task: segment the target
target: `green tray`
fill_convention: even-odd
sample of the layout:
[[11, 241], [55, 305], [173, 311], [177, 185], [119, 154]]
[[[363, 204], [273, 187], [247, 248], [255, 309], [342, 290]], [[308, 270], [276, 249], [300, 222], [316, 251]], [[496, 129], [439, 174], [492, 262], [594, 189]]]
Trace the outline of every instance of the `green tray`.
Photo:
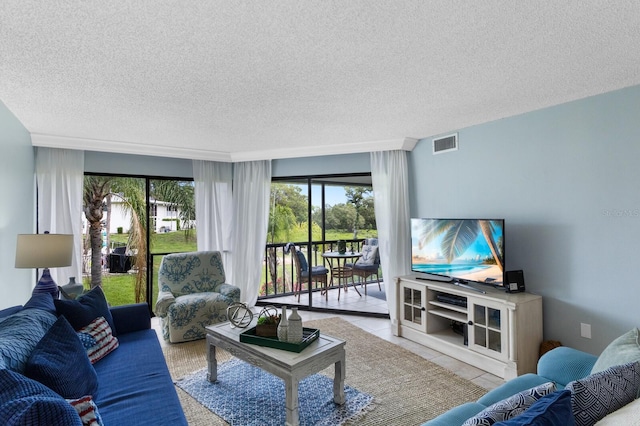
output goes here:
[[246, 331], [245, 331], [240, 334], [240, 342], [248, 343], [278, 349], [299, 353], [303, 350], [319, 337], [320, 333], [320, 329], [316, 329], [303, 327], [303, 340], [299, 343], [292, 343], [279, 341], [276, 337], [265, 337], [256, 335], [256, 328], [254, 327]]

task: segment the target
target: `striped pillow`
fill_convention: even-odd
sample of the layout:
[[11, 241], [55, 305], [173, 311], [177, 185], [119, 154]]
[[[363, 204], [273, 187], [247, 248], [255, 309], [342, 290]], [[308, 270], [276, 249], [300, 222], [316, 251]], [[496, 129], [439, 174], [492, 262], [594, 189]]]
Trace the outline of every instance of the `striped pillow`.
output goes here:
[[77, 331], [78, 336], [83, 345], [92, 364], [94, 364], [98, 361], [117, 348], [119, 344], [118, 339], [112, 334], [112, 330], [107, 321], [104, 317], [98, 317], [89, 324]]
[[84, 426], [103, 426], [103, 422], [96, 405], [91, 396], [88, 395], [78, 399], [67, 399], [67, 401], [76, 411], [80, 417]]

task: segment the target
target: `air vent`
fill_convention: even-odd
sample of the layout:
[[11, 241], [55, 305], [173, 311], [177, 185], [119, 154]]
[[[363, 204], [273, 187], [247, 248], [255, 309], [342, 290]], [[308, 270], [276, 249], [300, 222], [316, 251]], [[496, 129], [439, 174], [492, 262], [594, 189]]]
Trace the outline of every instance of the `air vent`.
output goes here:
[[447, 152], [454, 151], [458, 150], [458, 133], [449, 135], [435, 139], [433, 139], [433, 154], [439, 154]]

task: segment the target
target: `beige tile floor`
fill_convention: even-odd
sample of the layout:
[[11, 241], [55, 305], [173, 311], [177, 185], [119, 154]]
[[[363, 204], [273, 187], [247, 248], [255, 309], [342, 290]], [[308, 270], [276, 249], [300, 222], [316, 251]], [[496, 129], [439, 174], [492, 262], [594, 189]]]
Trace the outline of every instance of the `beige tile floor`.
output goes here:
[[[299, 311], [303, 321], [319, 319], [338, 316], [358, 327], [377, 336], [402, 347], [418, 355], [450, 370], [462, 377], [473, 382], [483, 388], [490, 390], [504, 383], [502, 379], [477, 368], [407, 339], [393, 335], [389, 319], [371, 317], [355, 315], [340, 315], [333, 313], [328, 313], [305, 311]], [[351, 295], [359, 296], [355, 291], [349, 290], [348, 297], [343, 299], [342, 294], [340, 304], [354, 306], [361, 302], [355, 301], [349, 302]], [[152, 327], [157, 330], [161, 344], [166, 344], [161, 336], [159, 318], [152, 318]], [[258, 312], [260, 307], [255, 308]]]

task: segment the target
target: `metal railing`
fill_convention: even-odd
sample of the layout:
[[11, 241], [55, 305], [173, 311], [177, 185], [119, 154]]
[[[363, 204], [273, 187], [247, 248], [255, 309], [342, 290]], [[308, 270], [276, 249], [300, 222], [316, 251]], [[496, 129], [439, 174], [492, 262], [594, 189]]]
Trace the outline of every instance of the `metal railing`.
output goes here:
[[[291, 252], [285, 253], [284, 249], [286, 243], [266, 244], [263, 265], [263, 271], [258, 296], [259, 299], [265, 299], [290, 295], [293, 294], [294, 286], [297, 281], [296, 270], [295, 265], [291, 256]], [[325, 263], [322, 253], [328, 251], [337, 251], [337, 240], [327, 240], [312, 243], [310, 252], [308, 242], [293, 242], [305, 256], [310, 267], [318, 265], [323, 265], [330, 270], [329, 265]], [[363, 239], [356, 240], [345, 240], [347, 245], [347, 250], [360, 251], [362, 245]], [[321, 289], [318, 283], [312, 283], [313, 287], [312, 291], [320, 291]], [[328, 288], [337, 288], [336, 284]], [[329, 282], [331, 282], [330, 277], [329, 271]]]

